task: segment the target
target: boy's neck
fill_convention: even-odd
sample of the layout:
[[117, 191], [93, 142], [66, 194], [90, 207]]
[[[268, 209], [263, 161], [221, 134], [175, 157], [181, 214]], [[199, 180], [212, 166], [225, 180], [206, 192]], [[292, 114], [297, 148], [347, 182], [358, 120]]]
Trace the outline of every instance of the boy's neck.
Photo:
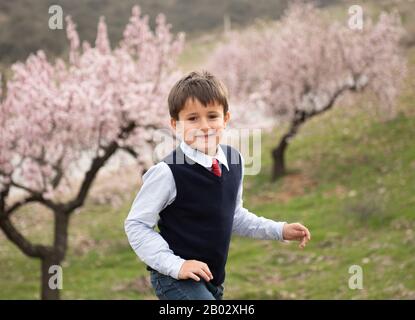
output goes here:
[[[200, 150], [188, 144], [184, 141], [183, 141], [185, 144], [194, 150], [198, 150], [197, 151], [202, 153], [206, 155], [211, 157], [215, 157], [217, 154], [219, 145], [216, 145], [216, 147], [213, 151], [209, 150], [207, 150], [207, 152]], [[212, 152], [209, 152], [210, 151]]]
[[[209, 150], [205, 151], [207, 152], [197, 149], [195, 149], [202, 153], [206, 155], [211, 157], [215, 157], [217, 155], [218, 145], [217, 145], [215, 149], [213, 151]], [[210, 151], [212, 152], [209, 152]]]

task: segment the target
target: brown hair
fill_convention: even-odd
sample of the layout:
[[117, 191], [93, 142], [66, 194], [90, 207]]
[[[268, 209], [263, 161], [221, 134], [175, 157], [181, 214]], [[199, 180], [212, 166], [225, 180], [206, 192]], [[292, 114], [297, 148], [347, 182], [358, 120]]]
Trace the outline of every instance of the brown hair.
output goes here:
[[197, 99], [205, 106], [215, 102], [222, 105], [224, 109], [224, 114], [228, 112], [227, 90], [221, 81], [220, 81], [212, 74], [207, 71], [197, 72], [194, 71], [185, 76], [175, 83], [169, 94], [168, 101], [170, 116], [178, 121], [179, 113], [184, 107], [188, 98]]

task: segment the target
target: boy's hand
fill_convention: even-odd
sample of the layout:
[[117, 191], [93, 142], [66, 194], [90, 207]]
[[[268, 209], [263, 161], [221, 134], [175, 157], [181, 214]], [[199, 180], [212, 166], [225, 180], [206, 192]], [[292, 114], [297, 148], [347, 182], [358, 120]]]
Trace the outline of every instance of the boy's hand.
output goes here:
[[301, 241], [299, 246], [302, 250], [303, 249], [308, 241], [311, 240], [311, 235], [309, 231], [306, 227], [299, 223], [292, 223], [290, 224], [286, 223], [283, 228], [283, 240], [296, 240]]
[[196, 281], [200, 281], [200, 280], [199, 276], [203, 277], [208, 283], [213, 277], [212, 273], [211, 273], [207, 264], [200, 261], [194, 260], [186, 260], [183, 264], [180, 270], [178, 275], [179, 279], [193, 279]]

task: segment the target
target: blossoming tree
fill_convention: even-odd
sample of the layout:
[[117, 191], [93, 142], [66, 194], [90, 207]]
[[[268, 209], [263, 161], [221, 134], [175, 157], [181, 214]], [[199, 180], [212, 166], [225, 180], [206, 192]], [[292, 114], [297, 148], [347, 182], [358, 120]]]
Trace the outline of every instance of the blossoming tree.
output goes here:
[[244, 108], [238, 112], [246, 114], [263, 111], [265, 116], [284, 121], [288, 124], [288, 130], [279, 140], [272, 152], [273, 161], [272, 180], [275, 180], [286, 172], [285, 153], [290, 141], [306, 121], [333, 108], [340, 97], [346, 94], [365, 90], [370, 91], [378, 98], [382, 112], [392, 115], [394, 111], [394, 100], [398, 93], [405, 71], [405, 61], [399, 43], [404, 31], [396, 14], [382, 14], [376, 24], [366, 19], [362, 30], [351, 30], [346, 24], [334, 23], [325, 18], [320, 10], [309, 4], [293, 4], [286, 12], [280, 21], [273, 27], [264, 29], [233, 34], [226, 43], [218, 47], [207, 64], [209, 68], [220, 75], [229, 88], [233, 104]]
[[[49, 287], [50, 267], [61, 264], [67, 251], [68, 225], [72, 213], [83, 204], [98, 173], [117, 151], [126, 150], [140, 162], [142, 146], [152, 141], [152, 130], [168, 126], [166, 99], [168, 90], [177, 77], [176, 60], [183, 47], [184, 35], [173, 36], [163, 14], [157, 17], [154, 32], [149, 28], [148, 16], [142, 16], [139, 8], [135, 6], [118, 47], [111, 49], [104, 18], [99, 21], [95, 44], [83, 43], [81, 47], [75, 24], [67, 17], [67, 35], [70, 45], [68, 62], [61, 59], [51, 62], [41, 50], [22, 63], [16, 63], [11, 67], [13, 75], [7, 83], [0, 105], [0, 226], [7, 238], [28, 256], [41, 260], [41, 298], [46, 299], [59, 299], [59, 291]], [[53, 243], [49, 245], [32, 243], [16, 228], [11, 219], [12, 215], [22, 207], [34, 202], [39, 203], [53, 212], [54, 220], [54, 232]], [[87, 162], [88, 169], [81, 173], [81, 178], [74, 183], [73, 173], [80, 161]], [[21, 190], [23, 194], [17, 201], [11, 198], [12, 190]]]

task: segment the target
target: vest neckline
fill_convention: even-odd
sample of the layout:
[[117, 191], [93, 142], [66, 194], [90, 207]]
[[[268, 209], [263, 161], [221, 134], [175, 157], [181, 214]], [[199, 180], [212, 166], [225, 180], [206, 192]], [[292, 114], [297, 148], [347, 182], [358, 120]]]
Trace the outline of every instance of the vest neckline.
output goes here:
[[185, 163], [189, 164], [189, 165], [198, 167], [199, 170], [203, 170], [205, 175], [206, 175], [215, 180], [217, 180], [222, 183], [224, 174], [223, 173], [224, 169], [224, 165], [220, 164], [221, 174], [221, 176], [217, 176], [211, 171], [207, 168], [189, 158], [181, 149], [180, 146], [176, 149], [176, 153], [179, 152], [183, 154], [186, 159], [185, 158]]
[[217, 176], [211, 171], [207, 168], [194, 161], [185, 155], [186, 159], [185, 161], [186, 161], [190, 160], [190, 164], [189, 162], [185, 162], [188, 164], [192, 166], [195, 166], [200, 170], [206, 175], [213, 179], [218, 180], [219, 182], [223, 181], [223, 175], [224, 177], [223, 170], [223, 165], [221, 165], [221, 176]]

